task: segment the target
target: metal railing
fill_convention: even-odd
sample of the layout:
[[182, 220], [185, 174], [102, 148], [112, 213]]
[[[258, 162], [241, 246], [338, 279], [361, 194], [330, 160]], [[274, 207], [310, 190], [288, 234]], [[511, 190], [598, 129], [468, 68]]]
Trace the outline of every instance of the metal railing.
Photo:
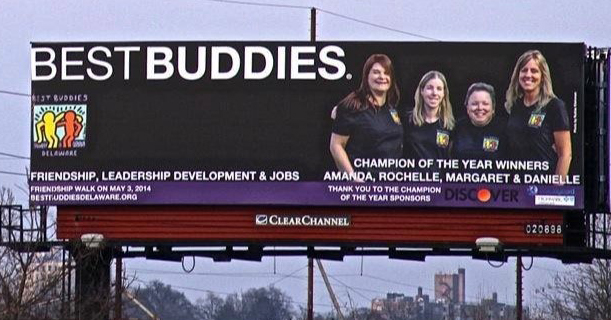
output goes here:
[[38, 206], [31, 208], [24, 208], [20, 205], [0, 205], [0, 246], [9, 246], [21, 251], [46, 251], [45, 247], [49, 246], [47, 233], [48, 229], [48, 224], [47, 220], [48, 212], [46, 206]]
[[610, 160], [609, 130], [610, 126], [610, 90], [610, 79], [611, 75], [609, 61], [611, 54], [611, 48], [596, 48], [590, 47], [587, 51], [585, 63], [585, 85], [587, 105], [586, 114], [586, 125], [595, 125], [599, 129], [585, 137], [586, 143], [591, 144], [592, 152], [596, 157], [586, 157], [588, 163], [585, 163], [586, 175], [598, 178], [585, 190], [589, 195], [589, 199], [592, 204], [586, 211], [585, 227], [586, 235], [586, 246], [595, 251], [599, 250], [604, 252], [611, 250], [611, 219], [609, 198], [610, 186], [608, 181]]

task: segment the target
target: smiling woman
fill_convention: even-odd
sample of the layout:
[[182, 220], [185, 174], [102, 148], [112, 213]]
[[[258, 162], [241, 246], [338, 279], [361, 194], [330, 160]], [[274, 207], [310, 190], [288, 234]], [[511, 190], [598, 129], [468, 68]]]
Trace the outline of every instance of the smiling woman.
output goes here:
[[456, 127], [452, 152], [454, 158], [463, 159], [500, 159], [504, 158], [507, 145], [505, 131], [506, 119], [495, 115], [495, 95], [494, 88], [490, 85], [483, 83], [474, 83], [468, 89], [464, 103], [467, 110], [468, 118], [462, 119], [458, 122]]
[[404, 144], [405, 150], [405, 157], [419, 159], [444, 159], [449, 158], [449, 154], [451, 139], [451, 135], [455, 122], [452, 111], [452, 107], [449, 98], [449, 90], [445, 76], [440, 71], [429, 71], [422, 78], [416, 90], [414, 99], [415, 103], [414, 109], [407, 115]]
[[509, 142], [510, 154], [517, 160], [535, 160], [544, 161], [549, 163], [550, 172], [560, 176], [567, 176], [570, 165], [572, 154], [569, 117], [564, 102], [557, 98], [553, 90], [550, 70], [546, 60], [539, 50], [531, 50], [526, 52], [519, 58], [513, 71], [509, 87], [506, 93], [505, 107], [510, 115], [508, 120], [507, 131]]
[[402, 156], [402, 146], [403, 128], [395, 108], [399, 100], [399, 92], [391, 60], [385, 54], [373, 54], [365, 61], [360, 87], [341, 100], [337, 107], [337, 113], [334, 120], [330, 142], [330, 150], [338, 170], [349, 173], [354, 173], [353, 162], [357, 159], [396, 159]]

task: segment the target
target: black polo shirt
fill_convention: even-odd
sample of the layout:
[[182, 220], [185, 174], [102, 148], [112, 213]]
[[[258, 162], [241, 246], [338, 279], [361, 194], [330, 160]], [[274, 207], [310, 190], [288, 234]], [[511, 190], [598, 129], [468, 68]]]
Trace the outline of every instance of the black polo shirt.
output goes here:
[[458, 122], [454, 131], [453, 139], [452, 154], [453, 158], [462, 159], [488, 159], [493, 160], [505, 158], [507, 148], [506, 125], [507, 118], [496, 114], [487, 125], [479, 127], [474, 125], [468, 117], [462, 119]]
[[407, 159], [445, 159], [449, 158], [450, 145], [452, 140], [452, 132], [443, 128], [440, 119], [433, 123], [425, 123], [421, 126], [416, 126], [412, 120], [412, 114], [410, 111], [406, 117], [405, 123], [404, 154]]
[[554, 138], [553, 133], [559, 131], [570, 131], [570, 124], [568, 114], [563, 101], [554, 97], [548, 104], [543, 107], [536, 113], [535, 110], [536, 106], [526, 107], [521, 99], [516, 101], [509, 116], [507, 126], [507, 133], [509, 144], [509, 154], [512, 159], [521, 160], [527, 160], [548, 161], [550, 166], [550, 172], [554, 172], [558, 157], [553, 147], [554, 143]]
[[378, 109], [372, 107], [362, 110], [354, 110], [343, 105], [338, 105], [336, 117], [333, 123], [332, 132], [336, 134], [349, 137], [346, 148], [346, 151], [351, 161], [358, 158], [400, 158], [402, 155], [403, 133], [403, 128], [396, 109], [386, 104]]

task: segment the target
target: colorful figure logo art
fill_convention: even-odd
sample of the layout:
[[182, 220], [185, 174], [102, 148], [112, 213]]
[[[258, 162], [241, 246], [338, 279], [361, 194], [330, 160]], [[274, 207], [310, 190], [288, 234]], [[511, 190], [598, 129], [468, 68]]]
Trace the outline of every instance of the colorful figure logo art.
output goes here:
[[62, 149], [81, 148], [85, 146], [87, 105], [35, 105], [33, 112], [33, 131], [34, 147], [38, 149]]
[[545, 113], [532, 113], [529, 119], [528, 125], [531, 127], [536, 128], [540, 128], [545, 118]]
[[436, 141], [437, 145], [442, 148], [446, 148], [449, 146], [450, 138], [449, 132], [442, 130], [437, 130]]
[[487, 152], [495, 152], [498, 150], [499, 140], [497, 137], [491, 136], [487, 136], [489, 137], [484, 137], [483, 144], [483, 150]]

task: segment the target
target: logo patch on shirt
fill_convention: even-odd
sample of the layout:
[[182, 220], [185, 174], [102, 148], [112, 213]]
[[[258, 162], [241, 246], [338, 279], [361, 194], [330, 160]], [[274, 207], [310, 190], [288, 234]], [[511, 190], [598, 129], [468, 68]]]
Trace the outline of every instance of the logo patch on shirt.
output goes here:
[[393, 120], [396, 124], [401, 125], [400, 119], [398, 113], [395, 109], [391, 109], [390, 112], [390, 114]]
[[449, 132], [442, 130], [437, 130], [436, 141], [437, 146], [441, 147], [442, 148], [447, 148], [449, 145], [450, 139]]
[[496, 152], [498, 149], [499, 143], [499, 139], [496, 137], [492, 136], [488, 136], [483, 138], [483, 150], [487, 152]]
[[545, 113], [536, 113], [532, 112], [530, 118], [528, 122], [528, 126], [534, 128], [539, 128], [541, 127], [546, 115]]

